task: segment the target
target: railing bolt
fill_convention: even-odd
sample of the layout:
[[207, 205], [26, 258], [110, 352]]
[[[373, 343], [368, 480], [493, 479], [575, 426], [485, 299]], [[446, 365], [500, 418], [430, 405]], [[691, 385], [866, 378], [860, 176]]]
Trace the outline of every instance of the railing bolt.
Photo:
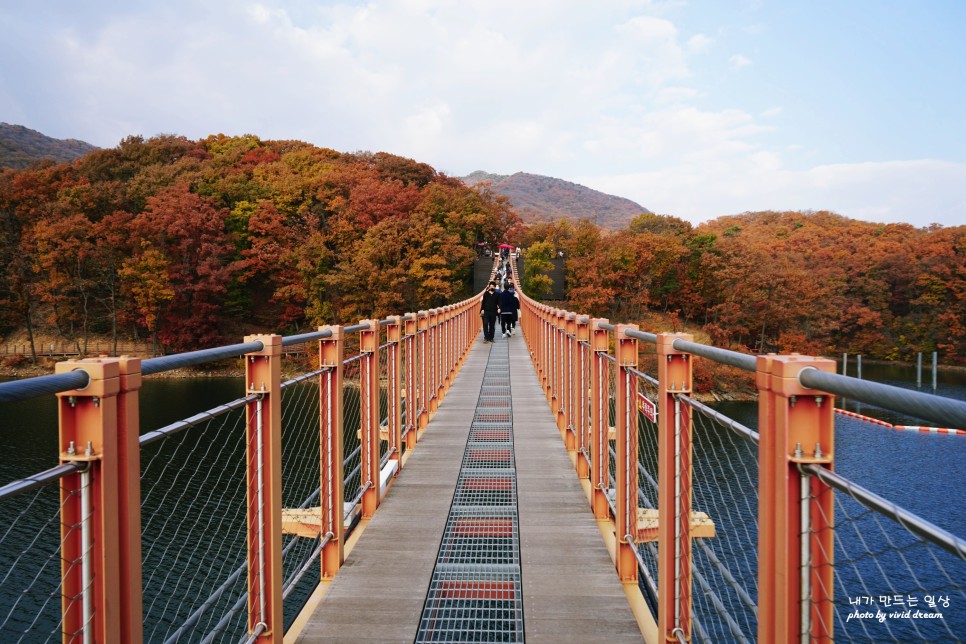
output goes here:
[[69, 396], [67, 400], [68, 400], [68, 404], [72, 407], [76, 407], [77, 402], [77, 398], [74, 396]]
[[824, 399], [823, 396], [815, 396], [815, 400], [817, 408], [821, 408]]
[[68, 455], [75, 455], [76, 453], [75, 441], [69, 441], [67, 452]]
[[92, 441], [88, 441], [87, 444], [85, 454], [89, 456], [93, 455], [93, 448]]
[[797, 396], [793, 395], [789, 397], [789, 403], [792, 408], [794, 408], [796, 404], [797, 400]]
[[816, 442], [815, 448], [815, 452], [814, 454], [815, 458], [821, 458], [823, 457], [823, 453], [821, 447], [820, 442]]
[[797, 444], [796, 442], [796, 447], [794, 452], [794, 456], [797, 458], [801, 458], [803, 456], [803, 452], [802, 447], [800, 442], [798, 442]]
[[99, 407], [100, 400], [98, 396], [97, 398], [96, 396], [92, 398], [93, 405], [96, 407]]
[[261, 391], [263, 391], [263, 393], [266, 389], [265, 383], [263, 382], [261, 386]]

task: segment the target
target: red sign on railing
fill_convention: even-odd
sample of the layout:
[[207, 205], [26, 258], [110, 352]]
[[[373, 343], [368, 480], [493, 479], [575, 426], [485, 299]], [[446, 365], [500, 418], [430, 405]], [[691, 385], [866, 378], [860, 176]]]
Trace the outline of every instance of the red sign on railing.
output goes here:
[[657, 410], [653, 402], [646, 398], [642, 392], [638, 392], [638, 406], [640, 411], [652, 422], [656, 422]]

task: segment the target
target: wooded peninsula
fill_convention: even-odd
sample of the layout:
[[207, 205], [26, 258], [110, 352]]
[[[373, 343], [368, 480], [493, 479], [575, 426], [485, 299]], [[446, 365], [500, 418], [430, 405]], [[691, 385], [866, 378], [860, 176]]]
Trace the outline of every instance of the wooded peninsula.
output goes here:
[[[589, 221], [522, 222], [508, 201], [484, 183], [469, 187], [423, 163], [385, 153], [344, 153], [299, 142], [216, 135], [195, 142], [178, 136], [128, 137], [115, 148], [95, 151], [68, 163], [43, 162], [24, 169], [0, 170], [0, 336], [26, 331], [60, 337], [83, 348], [91, 336], [148, 340], [166, 354], [236, 341], [249, 332], [295, 333], [315, 326], [430, 308], [470, 295], [472, 266], [480, 241], [525, 247], [524, 262], [534, 266], [563, 252], [567, 271], [565, 307], [618, 322], [636, 322], [646, 331], [696, 331], [700, 340], [739, 350], [837, 354], [844, 351], [890, 360], [910, 359], [919, 351], [939, 351], [945, 364], [966, 363], [966, 226], [925, 228], [859, 221], [828, 212], [762, 212], [723, 217], [696, 226], [674, 217], [642, 213], [621, 230], [602, 229]], [[544, 286], [538, 272], [528, 271], [527, 292], [539, 295]]]

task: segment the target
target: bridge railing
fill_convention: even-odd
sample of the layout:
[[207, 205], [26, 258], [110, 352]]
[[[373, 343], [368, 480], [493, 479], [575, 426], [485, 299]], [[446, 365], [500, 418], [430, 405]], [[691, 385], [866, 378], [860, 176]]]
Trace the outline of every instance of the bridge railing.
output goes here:
[[[66, 361], [52, 375], [0, 384], [0, 404], [56, 393], [61, 428], [53, 447], [59, 466], [0, 483], [0, 509], [11, 521], [0, 532], [0, 637], [5, 640], [62, 639], [66, 641], [210, 641], [225, 638], [278, 642], [312, 588], [335, 575], [345, 558], [347, 537], [373, 515], [444, 396], [480, 328], [476, 297], [454, 305], [346, 326], [331, 326], [297, 336], [253, 335], [240, 344], [154, 359], [104, 358]], [[139, 412], [139, 393], [144, 375], [242, 356], [246, 373], [240, 397], [164, 427], [142, 427]], [[282, 381], [281, 358], [295, 346], [315, 346], [318, 368]]]
[[[834, 399], [837, 395], [934, 421], [945, 427], [966, 427], [966, 403], [837, 375], [832, 361], [804, 356], [752, 356], [696, 343], [686, 334], [646, 334], [633, 325], [619, 325], [543, 305], [521, 294], [522, 326], [540, 379], [579, 476], [588, 480], [589, 502], [598, 518], [611, 521], [614, 563], [623, 582], [638, 581], [662, 640], [695, 641], [937, 640], [954, 639], [966, 629], [966, 615], [949, 606], [966, 606], [966, 540], [940, 528], [834, 472], [835, 451]], [[757, 426], [748, 427], [694, 398], [692, 368], [695, 359], [707, 359], [755, 374], [758, 391]], [[652, 345], [657, 357], [657, 375], [638, 369], [639, 344]], [[877, 619], [874, 614], [887, 601], [893, 605], [943, 616], [938, 619], [908, 617], [885, 609]], [[871, 611], [873, 619], [856, 616]]]

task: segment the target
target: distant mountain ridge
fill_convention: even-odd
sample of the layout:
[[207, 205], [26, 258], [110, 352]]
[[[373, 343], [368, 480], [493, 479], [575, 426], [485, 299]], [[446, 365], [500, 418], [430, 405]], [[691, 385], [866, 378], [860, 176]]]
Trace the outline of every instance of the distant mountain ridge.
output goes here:
[[525, 222], [545, 221], [563, 218], [570, 219], [588, 219], [599, 226], [611, 229], [620, 229], [626, 227], [633, 217], [650, 211], [629, 199], [606, 194], [581, 185], [560, 179], [521, 172], [510, 175], [501, 175], [480, 171], [476, 171], [460, 179], [469, 187], [485, 181], [491, 183], [493, 191], [510, 199], [514, 208]]
[[0, 123], [0, 167], [23, 169], [40, 160], [49, 159], [58, 162], [67, 162], [96, 150], [99, 148], [83, 141], [72, 139], [55, 139], [23, 126], [5, 123]]

